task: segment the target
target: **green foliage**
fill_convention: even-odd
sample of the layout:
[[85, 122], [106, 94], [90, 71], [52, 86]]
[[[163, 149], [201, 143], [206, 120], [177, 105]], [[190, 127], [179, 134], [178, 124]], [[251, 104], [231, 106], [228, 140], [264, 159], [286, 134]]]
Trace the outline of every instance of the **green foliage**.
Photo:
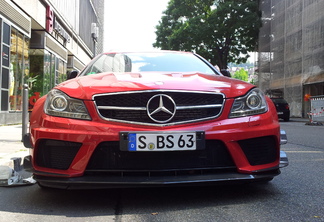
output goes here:
[[230, 67], [234, 67], [247, 68], [251, 68], [255, 67], [255, 64], [250, 62], [247, 62], [238, 64], [234, 63], [228, 63], [229, 68]]
[[43, 90], [43, 75], [44, 67], [43, 69], [44, 63], [44, 56], [42, 55], [31, 55], [30, 58], [30, 70], [29, 77], [26, 81], [27, 84], [28, 82], [29, 90], [29, 97], [34, 95], [35, 92], [40, 92], [42, 96]]
[[251, 84], [256, 85], [257, 85], [257, 80], [254, 78], [253, 77], [250, 81]]
[[[229, 62], [241, 63], [246, 61], [248, 57], [247, 52], [255, 50], [257, 42], [259, 28], [261, 24], [260, 13], [258, 9], [258, 0], [193, 0], [170, 0], [167, 9], [156, 27], [156, 41], [153, 45], [154, 47], [169, 50], [193, 51], [201, 55], [220, 67], [220, 69], [226, 69]], [[247, 55], [242, 58], [242, 54]]]
[[234, 73], [233, 77], [232, 75], [233, 78], [242, 80], [248, 82], [248, 78], [249, 76], [247, 71], [242, 68], [240, 69]]

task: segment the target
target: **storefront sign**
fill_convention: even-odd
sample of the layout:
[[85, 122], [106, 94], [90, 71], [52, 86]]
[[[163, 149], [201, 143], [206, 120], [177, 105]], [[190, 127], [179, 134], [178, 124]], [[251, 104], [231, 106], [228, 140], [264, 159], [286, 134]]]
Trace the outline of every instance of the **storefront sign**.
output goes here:
[[7, 53], [3, 52], [2, 51], [2, 56], [4, 60], [8, 60], [9, 59], [9, 55]]
[[54, 30], [66, 40], [64, 41], [70, 42], [70, 36], [62, 26], [57, 20], [55, 16], [54, 17], [54, 13], [50, 6], [47, 6], [46, 9], [46, 28], [47, 32], [52, 33]]
[[70, 42], [70, 37], [69, 35], [57, 20], [55, 18], [54, 23], [54, 29], [68, 42]]
[[2, 64], [5, 66], [9, 66], [9, 47], [4, 45], [3, 44], [2, 59]]
[[53, 29], [54, 19], [54, 13], [50, 6], [47, 6], [46, 9], [46, 30], [50, 33], [52, 33]]
[[30, 112], [32, 110], [36, 102], [40, 97], [40, 92], [35, 92], [34, 95], [29, 98], [29, 108], [28, 108]]

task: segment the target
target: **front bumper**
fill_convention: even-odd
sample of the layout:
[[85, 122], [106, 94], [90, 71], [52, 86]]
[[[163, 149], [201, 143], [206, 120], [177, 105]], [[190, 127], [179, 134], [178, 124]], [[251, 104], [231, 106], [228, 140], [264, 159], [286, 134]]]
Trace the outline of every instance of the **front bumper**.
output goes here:
[[[185, 126], [178, 126], [172, 127], [172, 130], [183, 131], [200, 131], [202, 130], [206, 132], [206, 140], [222, 141], [221, 142], [229, 153], [232, 159], [234, 168], [230, 171], [224, 171], [220, 170], [216, 172], [204, 174], [169, 175], [151, 176], [122, 176], [99, 174], [85, 174], [89, 161], [97, 149], [99, 145], [109, 141], [119, 141], [118, 131], [137, 131], [137, 128], [126, 128], [125, 126], [109, 125], [97, 122], [88, 123], [83, 121], [67, 120], [60, 118], [52, 117], [43, 122], [45, 127], [32, 126], [31, 134], [24, 137], [24, 143], [26, 147], [33, 147], [32, 153], [34, 160], [30, 155], [26, 163], [26, 167], [33, 171], [35, 179], [43, 186], [62, 188], [87, 188], [85, 187], [96, 188], [151, 186], [196, 185], [209, 183], [246, 182], [264, 180], [268, 180], [280, 174], [279, 167], [283, 167], [288, 165], [288, 160], [285, 152], [280, 152], [280, 163], [279, 160], [279, 143], [284, 144], [287, 140], [285, 133], [281, 130], [279, 139], [278, 130], [279, 126], [277, 122], [273, 122], [271, 115], [267, 113], [260, 116], [239, 118], [214, 122], [207, 122], [203, 124], [196, 124]], [[66, 147], [73, 147], [78, 144], [82, 144], [80, 148], [76, 149], [75, 153], [68, 153], [70, 160], [66, 161], [65, 167], [59, 167], [54, 168], [46, 163], [46, 157], [41, 163], [36, 159], [42, 155], [41, 150], [45, 148], [56, 152], [55, 157], [67, 159], [67, 154], [60, 151], [67, 151]], [[58, 149], [52, 143], [49, 149], [43, 141], [47, 140], [58, 141], [70, 143], [66, 146], [61, 144]], [[274, 147], [277, 152], [271, 152], [273, 158], [268, 159], [268, 152], [258, 152], [259, 144], [265, 144], [266, 151], [272, 151]], [[115, 152], [112, 156], [117, 164], [121, 160], [128, 163], [127, 159], [118, 158], [120, 153]], [[251, 154], [244, 154], [243, 147], [250, 148], [251, 143], [253, 148]], [[262, 157], [266, 157], [265, 162], [258, 162]], [[250, 164], [249, 156], [253, 158], [254, 163]], [[157, 129], [154, 128], [150, 129], [144, 129], [148, 131]], [[127, 165], [124, 169], [132, 169]], [[211, 156], [206, 154], [203, 158]], [[151, 171], [151, 166], [146, 168]], [[101, 159], [105, 160], [105, 155]], [[216, 158], [221, 155], [215, 155]]]
[[[197, 175], [188, 175], [166, 176], [161, 177], [153, 176], [152, 177], [142, 176], [135, 177], [133, 176], [99, 176], [89, 175], [69, 178], [63, 177], [54, 177], [38, 175], [34, 175], [34, 179], [42, 186], [55, 188], [66, 189], [111, 188], [141, 187], [153, 187], [168, 186], [201, 185], [227, 184], [230, 183], [245, 183], [263, 181], [267, 181], [280, 174], [280, 168], [288, 166], [288, 159], [285, 151], [280, 151], [280, 163], [279, 167], [270, 171], [254, 173], [252, 174], [245, 174], [234, 172], [222, 172], [213, 174]], [[30, 155], [24, 158], [24, 168], [28, 171], [33, 171], [31, 160], [33, 159]]]

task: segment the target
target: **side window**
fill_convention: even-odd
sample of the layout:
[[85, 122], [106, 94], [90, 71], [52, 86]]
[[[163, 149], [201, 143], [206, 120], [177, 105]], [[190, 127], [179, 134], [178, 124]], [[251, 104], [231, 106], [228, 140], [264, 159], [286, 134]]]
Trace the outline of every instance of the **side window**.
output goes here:
[[103, 71], [106, 72], [130, 72], [131, 70], [131, 61], [129, 57], [125, 55], [121, 54], [110, 54], [112, 55], [107, 55], [104, 61]]
[[86, 73], [86, 75], [89, 75], [103, 72], [104, 65], [104, 61], [106, 56], [101, 56], [98, 60], [89, 67], [90, 68]]

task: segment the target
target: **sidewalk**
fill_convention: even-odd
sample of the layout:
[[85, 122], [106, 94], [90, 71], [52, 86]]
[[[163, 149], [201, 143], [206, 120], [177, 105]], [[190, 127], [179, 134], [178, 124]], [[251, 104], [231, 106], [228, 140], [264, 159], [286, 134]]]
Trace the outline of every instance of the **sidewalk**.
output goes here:
[[24, 147], [24, 146], [21, 140], [22, 140], [22, 125], [10, 125], [8, 126], [0, 126], [0, 165], [12, 166], [12, 162], [11, 158], [16, 157], [21, 157], [22, 159], [26, 156], [29, 155], [29, 149]]
[[305, 125], [319, 126], [323, 126], [324, 124], [324, 122], [318, 121], [314, 121], [314, 119], [311, 123], [311, 120], [307, 118], [296, 118], [294, 117], [289, 119], [291, 120], [289, 121], [294, 122], [300, 122], [305, 123]]
[[290, 117], [290, 121], [295, 122], [304, 122], [305, 123], [311, 121], [307, 118], [302, 118], [294, 117]]

